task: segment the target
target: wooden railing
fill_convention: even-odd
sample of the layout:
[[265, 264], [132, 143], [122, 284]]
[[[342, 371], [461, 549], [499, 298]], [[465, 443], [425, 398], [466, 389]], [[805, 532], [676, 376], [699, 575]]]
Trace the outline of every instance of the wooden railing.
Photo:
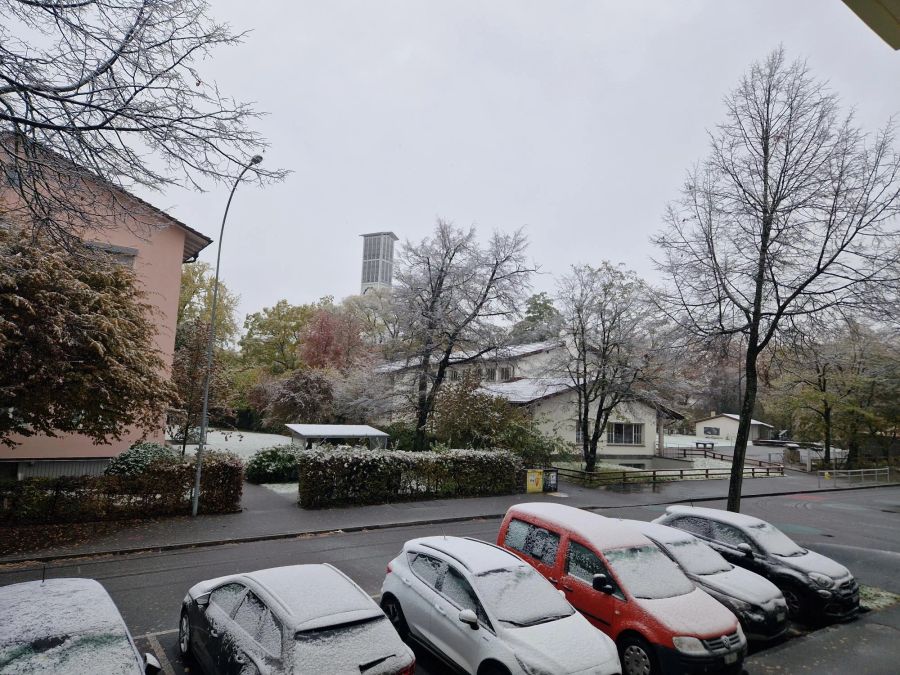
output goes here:
[[[558, 468], [559, 476], [590, 486], [621, 484], [630, 484], [666, 482], [674, 480], [724, 478], [730, 476], [731, 468], [678, 469], [641, 470], [621, 471], [598, 471], [590, 472], [566, 468]], [[784, 468], [780, 465], [771, 465], [763, 467], [744, 467], [744, 477], [761, 477], [784, 476]]]
[[[670, 459], [686, 459], [692, 457], [701, 457], [725, 461], [730, 463], [733, 456], [706, 449], [696, 448], [666, 448], [661, 452], [657, 452], [657, 456]], [[762, 468], [773, 467], [784, 467], [780, 464], [764, 461], [753, 458], [745, 458], [745, 467], [749, 466]]]

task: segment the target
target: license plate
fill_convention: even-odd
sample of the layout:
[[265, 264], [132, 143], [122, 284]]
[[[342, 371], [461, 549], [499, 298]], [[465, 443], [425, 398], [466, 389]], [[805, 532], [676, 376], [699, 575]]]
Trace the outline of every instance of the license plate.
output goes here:
[[725, 664], [731, 664], [736, 662], [738, 658], [738, 654], [736, 653], [732, 653], [724, 655], [724, 660]]

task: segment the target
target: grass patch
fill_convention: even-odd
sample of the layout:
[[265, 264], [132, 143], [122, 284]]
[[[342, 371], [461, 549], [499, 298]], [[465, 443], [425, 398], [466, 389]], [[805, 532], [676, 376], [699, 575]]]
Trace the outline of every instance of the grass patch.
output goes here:
[[882, 610], [900, 603], [900, 595], [888, 591], [873, 587], [861, 585], [859, 590], [860, 594], [860, 605], [870, 610], [875, 611]]

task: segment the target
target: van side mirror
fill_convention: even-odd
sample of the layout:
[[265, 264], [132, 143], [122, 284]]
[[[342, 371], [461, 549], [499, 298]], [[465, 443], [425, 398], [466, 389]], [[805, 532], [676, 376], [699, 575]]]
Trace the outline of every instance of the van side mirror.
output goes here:
[[742, 543], [737, 545], [737, 550], [741, 552], [745, 557], [749, 558], [753, 558], [753, 551], [750, 545], [746, 543]]
[[594, 590], [607, 594], [611, 594], [614, 592], [614, 588], [609, 582], [607, 575], [602, 573], [599, 573], [592, 576], [592, 586]]
[[477, 616], [473, 610], [469, 609], [462, 609], [458, 616], [460, 622], [468, 625], [472, 630], [476, 630], [479, 628]]
[[150, 653], [144, 653], [144, 661], [145, 665], [144, 672], [148, 675], [155, 675], [162, 670], [160, 663], [154, 655]]
[[206, 593], [197, 597], [195, 600], [196, 605], [201, 608], [204, 608], [208, 606], [210, 599], [210, 593]]

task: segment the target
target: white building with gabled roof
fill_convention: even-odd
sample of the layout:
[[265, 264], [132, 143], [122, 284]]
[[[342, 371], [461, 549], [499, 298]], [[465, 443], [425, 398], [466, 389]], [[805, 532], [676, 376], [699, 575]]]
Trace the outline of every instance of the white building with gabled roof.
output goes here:
[[[736, 438], [740, 417], [736, 414], [721, 413], [699, 420], [695, 421], [695, 436], [718, 439], [732, 440]], [[771, 437], [773, 426], [759, 420], [751, 419], [749, 440], [767, 439]]]

